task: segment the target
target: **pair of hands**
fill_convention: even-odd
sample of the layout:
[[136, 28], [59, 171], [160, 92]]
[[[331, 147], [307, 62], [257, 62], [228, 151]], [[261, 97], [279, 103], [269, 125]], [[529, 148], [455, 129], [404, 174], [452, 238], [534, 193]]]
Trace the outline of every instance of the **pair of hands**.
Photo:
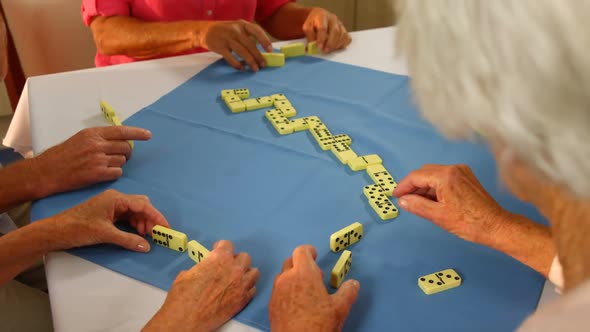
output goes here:
[[[210, 22], [205, 29], [200, 45], [223, 56], [229, 65], [239, 70], [244, 70], [243, 64], [237, 60], [233, 53], [241, 57], [251, 70], [255, 72], [266, 66], [266, 61], [257, 47], [257, 42], [268, 52], [272, 52], [271, 42], [265, 32], [259, 25], [242, 20], [237, 21], [222, 21]], [[302, 28], [308, 41], [317, 41], [318, 48], [323, 52], [327, 53], [347, 47], [352, 40], [346, 29], [337, 16], [321, 8], [313, 8], [308, 15]]]
[[[256, 293], [255, 284], [259, 276], [258, 269], [250, 267], [251, 260], [247, 253], [234, 254], [234, 248], [231, 242], [223, 240], [216, 243], [208, 257], [190, 270], [181, 272], [174, 282], [162, 307], [143, 330], [144, 332], [168, 330], [211, 331], [218, 328], [246, 306]], [[283, 331], [300, 331], [305, 329], [322, 331], [341, 330], [352, 305], [356, 300], [360, 286], [356, 280], [345, 281], [334, 295], [329, 295], [324, 285], [322, 272], [315, 262], [317, 255], [315, 248], [309, 245], [304, 245], [295, 249], [292, 256], [285, 261], [281, 272], [275, 279], [269, 307], [269, 316], [272, 330]]]
[[[161, 309], [145, 327], [144, 331], [178, 330], [211, 331], [221, 326], [247, 305], [256, 293], [255, 284], [259, 277], [259, 269], [251, 267], [251, 257], [246, 253], [234, 254], [234, 247], [231, 242], [223, 240], [216, 243], [207, 258], [189, 270], [181, 272], [175, 280]], [[281, 273], [275, 278], [272, 296], [269, 307], [270, 320], [274, 330], [299, 330], [307, 327], [322, 330], [341, 328], [358, 294], [360, 286], [356, 280], [345, 281], [334, 295], [329, 295], [324, 285], [322, 272], [315, 262], [317, 255], [315, 248], [306, 244], [294, 250], [293, 255], [284, 262]], [[145, 252], [150, 251], [150, 244], [144, 237], [155, 225], [170, 226], [165, 218], [150, 202], [146, 196], [123, 194], [114, 190], [108, 190], [83, 203], [52, 217], [60, 227], [60, 238], [64, 240], [63, 249], [103, 243], [115, 244], [132, 251]], [[140, 235], [121, 231], [113, 225], [119, 220], [128, 220]]]

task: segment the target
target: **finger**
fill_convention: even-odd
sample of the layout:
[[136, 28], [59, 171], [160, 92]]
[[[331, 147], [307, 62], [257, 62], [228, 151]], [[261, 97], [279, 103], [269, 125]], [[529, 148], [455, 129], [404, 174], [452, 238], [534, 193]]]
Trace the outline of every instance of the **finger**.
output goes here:
[[315, 28], [317, 36], [317, 44], [319, 49], [323, 52], [325, 52], [325, 46], [328, 36], [328, 19], [327, 15], [324, 15], [321, 20], [317, 23], [316, 22]]
[[150, 244], [142, 237], [138, 235], [122, 231], [112, 226], [112, 229], [106, 234], [106, 238], [104, 242], [114, 244], [122, 247], [128, 250], [138, 252], [148, 252], [150, 249]]
[[214, 250], [223, 250], [227, 251], [233, 255], [234, 251], [234, 246], [231, 241], [225, 240], [219, 240], [221, 241], [216, 242], [213, 247]]
[[431, 221], [438, 224], [448, 211], [445, 208], [442, 204], [423, 197], [418, 195], [411, 194], [409, 195], [405, 195], [399, 198], [398, 202], [401, 208], [405, 210], [418, 216]]
[[350, 35], [346, 29], [345, 30], [345, 40], [343, 48], [345, 48], [349, 46], [351, 44], [352, 40], [351, 36]]
[[107, 155], [123, 155], [128, 160], [130, 157], [132, 152], [132, 148], [131, 147], [127, 141], [118, 141], [113, 140], [105, 142], [104, 151]]
[[247, 271], [242, 278], [245, 289], [250, 289], [254, 287], [259, 278], [260, 274], [259, 270], [256, 268], [252, 268]]
[[108, 167], [117, 167], [119, 168], [125, 165], [127, 158], [123, 155], [110, 155], [106, 158], [108, 158]]
[[284, 272], [293, 268], [293, 259], [294, 258], [290, 257], [286, 259], [283, 264], [282, 267], [281, 273], [285, 273]]
[[317, 266], [315, 262], [317, 255], [317, 251], [313, 246], [309, 245], [301, 245], [294, 250], [292, 255], [293, 259], [293, 266], [296, 268], [300, 267], [312, 269]]
[[263, 68], [266, 66], [266, 62], [255, 42], [252, 38], [246, 36], [242, 39], [240, 41], [242, 44], [248, 51], [253, 57], [259, 68]]
[[360, 283], [357, 281], [352, 279], [343, 282], [336, 293], [332, 295], [333, 301], [338, 314], [342, 318], [347, 317], [352, 306], [358, 297], [359, 292], [360, 288]]
[[[135, 196], [123, 194], [120, 194], [120, 197], [116, 200], [115, 209], [115, 216], [118, 217], [122, 215], [127, 215], [131, 218], [138, 218], [152, 223], [155, 225], [159, 225], [168, 227], [169, 225], [165, 218], [151, 203], [140, 196]], [[147, 230], [151, 232], [151, 228]]]
[[246, 271], [250, 269], [251, 262], [251, 258], [250, 255], [244, 252], [241, 252], [235, 256], [235, 262], [238, 266], [242, 267], [243, 270]]
[[400, 197], [414, 192], [419, 189], [433, 189], [436, 191], [443, 175], [440, 171], [436, 170], [427, 170], [422, 169], [413, 171], [398, 183], [397, 187], [392, 194], [396, 197]]
[[259, 25], [250, 23], [246, 25], [245, 26], [245, 31], [250, 35], [254, 36], [256, 40], [260, 43], [264, 50], [268, 52], [272, 52], [272, 46], [271, 42], [269, 38], [265, 32]]
[[338, 49], [338, 45], [340, 40], [341, 34], [341, 28], [338, 19], [334, 15], [330, 15], [328, 26], [328, 36], [325, 47], [325, 52], [330, 52], [334, 50]]
[[251, 301], [254, 296], [255, 296], [256, 292], [256, 287], [252, 287], [246, 292], [244, 300], [244, 306]]
[[224, 51], [220, 53], [229, 65], [234, 68], [241, 71], [244, 70], [243, 64], [235, 58], [235, 57], [229, 48], [228, 50]]
[[142, 222], [137, 224], [137, 228], [136, 228], [139, 234], [143, 236], [146, 234], [146, 226], [144, 222]]
[[255, 72], [259, 70], [259, 67], [254, 58], [254, 57], [246, 47], [242, 45], [242, 43], [237, 41], [234, 41], [230, 42], [230, 48], [239, 56], [243, 59], [250, 68], [251, 70]]
[[100, 134], [104, 139], [109, 140], [119, 140], [123, 141], [132, 140], [149, 140], [151, 137], [151, 131], [142, 128], [127, 126], [109, 126], [107, 127], [102, 127], [98, 128]]
[[306, 38], [308, 42], [316, 41], [317, 37], [312, 21], [311, 24], [308, 24], [307, 21], [304, 25], [303, 30], [305, 34]]
[[103, 168], [100, 172], [99, 177], [100, 175], [100, 181], [104, 182], [117, 180], [119, 178], [123, 175], [123, 171], [122, 168], [118, 167], [109, 167], [107, 168]]

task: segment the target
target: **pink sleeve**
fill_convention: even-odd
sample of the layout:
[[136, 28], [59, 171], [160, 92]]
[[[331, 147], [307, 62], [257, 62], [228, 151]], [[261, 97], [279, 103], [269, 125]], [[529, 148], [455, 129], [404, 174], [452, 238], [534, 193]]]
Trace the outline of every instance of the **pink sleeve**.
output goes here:
[[83, 0], [81, 8], [82, 13], [82, 17], [85, 24], [89, 26], [92, 20], [96, 16], [114, 16], [119, 15], [124, 16], [128, 16], [131, 14], [130, 5], [130, 0]]
[[258, 0], [257, 5], [255, 19], [258, 23], [259, 22], [263, 21], [270, 16], [277, 10], [284, 5], [291, 2], [295, 2], [295, 0]]

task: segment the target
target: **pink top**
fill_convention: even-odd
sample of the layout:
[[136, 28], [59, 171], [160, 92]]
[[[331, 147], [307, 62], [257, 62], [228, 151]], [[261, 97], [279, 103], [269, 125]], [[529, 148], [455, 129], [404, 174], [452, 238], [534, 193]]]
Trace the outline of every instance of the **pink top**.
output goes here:
[[[236, 20], [243, 19], [251, 22], [255, 20], [259, 22], [267, 18], [283, 5], [294, 0], [163, 0], [83, 0], [81, 9], [84, 22], [89, 26], [94, 16], [132, 16], [147, 21], [169, 21], [192, 20]], [[95, 59], [96, 67], [132, 62], [138, 59], [123, 55], [107, 56], [97, 52]], [[181, 54], [196, 53], [206, 51], [203, 49], [195, 49]]]

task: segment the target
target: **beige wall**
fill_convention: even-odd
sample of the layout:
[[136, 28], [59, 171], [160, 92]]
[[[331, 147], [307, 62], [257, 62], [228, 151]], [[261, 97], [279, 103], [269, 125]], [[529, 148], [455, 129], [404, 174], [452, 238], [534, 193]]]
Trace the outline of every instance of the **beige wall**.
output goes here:
[[316, 6], [324, 8], [338, 15], [349, 31], [355, 31], [390, 26], [395, 22], [393, 11], [393, 6], [396, 0], [298, 0], [298, 3], [307, 6]]

